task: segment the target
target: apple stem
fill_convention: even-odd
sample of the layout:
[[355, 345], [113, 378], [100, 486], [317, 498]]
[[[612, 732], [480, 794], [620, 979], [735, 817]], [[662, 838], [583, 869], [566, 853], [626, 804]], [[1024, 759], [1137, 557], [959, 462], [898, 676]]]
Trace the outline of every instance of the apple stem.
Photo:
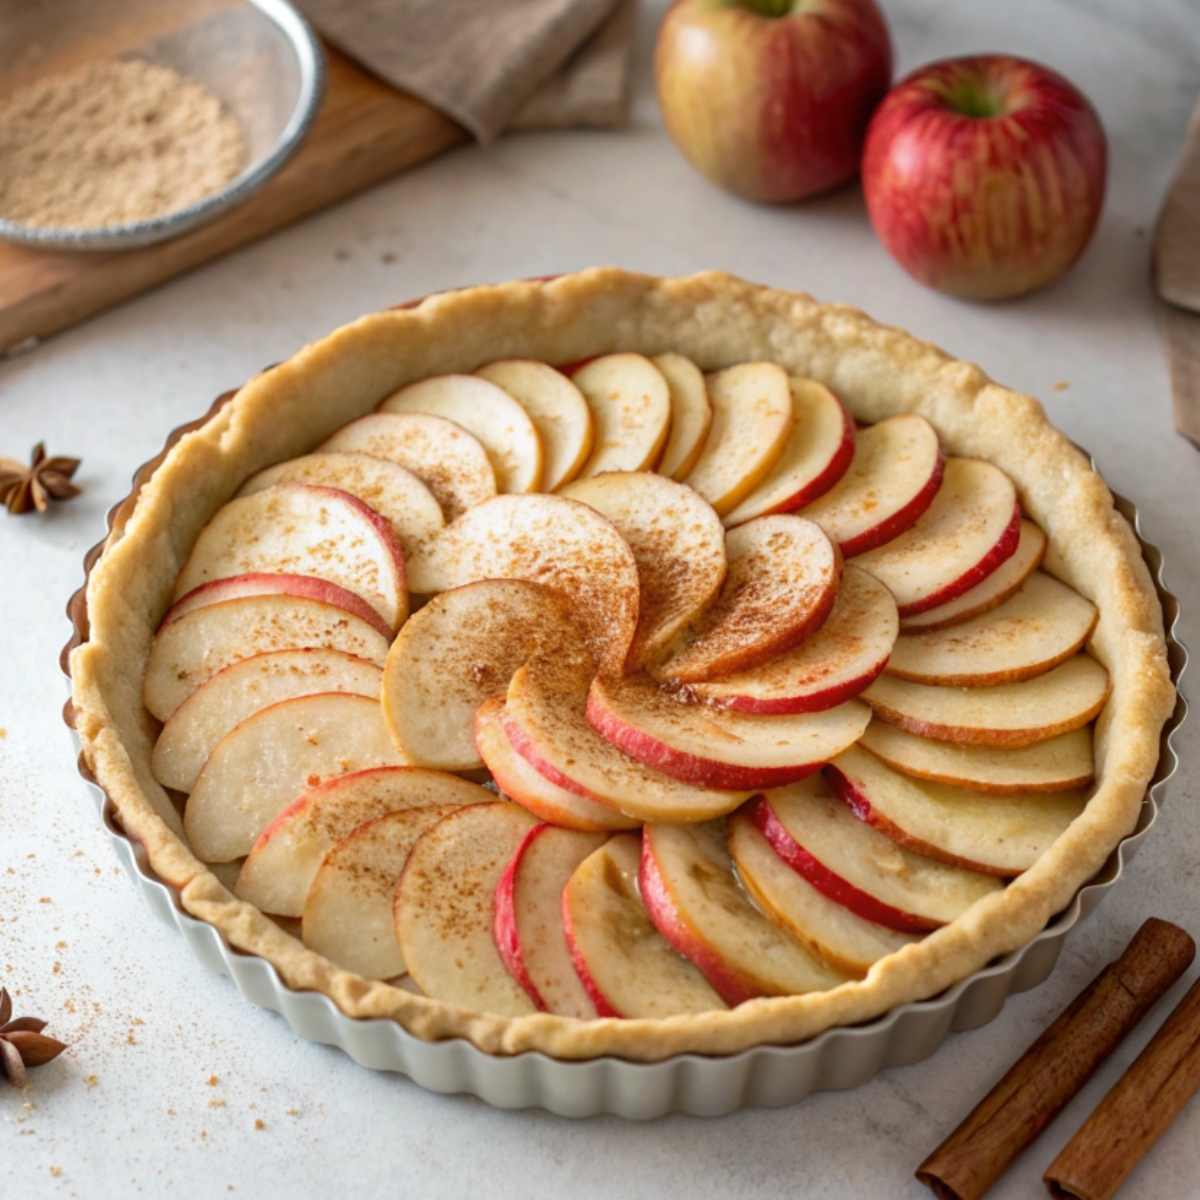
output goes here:
[[747, 8], [763, 16], [771, 18], [777, 18], [789, 15], [793, 10], [795, 6], [794, 0], [725, 0], [732, 7], [738, 7]]
[[956, 83], [950, 90], [946, 98], [954, 110], [965, 116], [981, 119], [991, 118], [1002, 115], [1007, 108], [1004, 99], [996, 94], [987, 81], [974, 79], [964, 79]]

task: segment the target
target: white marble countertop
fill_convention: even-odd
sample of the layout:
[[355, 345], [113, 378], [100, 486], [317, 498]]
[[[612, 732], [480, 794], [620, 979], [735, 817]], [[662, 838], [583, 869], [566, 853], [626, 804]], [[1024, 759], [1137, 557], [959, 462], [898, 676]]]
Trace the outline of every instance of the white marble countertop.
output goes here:
[[[1091, 449], [1113, 485], [1139, 502], [1148, 536], [1163, 548], [1193, 644], [1200, 643], [1200, 455], [1172, 431], [1167, 382], [1147, 279], [1149, 231], [1200, 80], [1200, 11], [1195, 0], [1010, 0], [997, 6], [942, 0], [886, 0], [903, 71], [939, 55], [1001, 48], [1057, 66], [1093, 97], [1112, 139], [1109, 203], [1092, 249], [1064, 284], [1016, 304], [972, 308], [921, 289], [894, 266], [873, 238], [855, 189], [798, 209], [759, 209], [720, 194], [691, 172], [664, 138], [649, 85], [649, 49], [662, 4], [651, 1], [641, 23], [635, 127], [623, 133], [514, 136], [487, 150], [466, 148], [0, 365], [0, 453], [21, 454], [40, 436], [57, 452], [82, 453], [82, 498], [43, 519], [0, 520], [0, 979], [18, 992], [18, 1007], [47, 1017], [72, 1048], [22, 1092], [0, 1088], [0, 1193], [4, 1196], [349, 1196], [632, 1197], [922, 1197], [911, 1171], [1026, 1045], [1151, 913], [1200, 929], [1197, 908], [1200, 766], [1194, 732], [1163, 818], [1123, 883], [1070, 941], [1050, 981], [1011, 1002], [989, 1027], [953, 1038], [929, 1061], [784, 1111], [752, 1111], [712, 1122], [675, 1118], [638, 1126], [610, 1118], [575, 1124], [540, 1113], [501, 1114], [474, 1100], [429, 1095], [401, 1078], [365, 1072], [338, 1052], [304, 1042], [194, 961], [180, 939], [151, 919], [119, 867], [77, 775], [59, 713], [64, 695], [55, 660], [68, 630], [61, 611], [107, 508], [172, 427], [202, 411], [215, 394], [357, 314], [444, 286], [612, 263], [672, 274], [711, 266], [860, 306], [975, 361], [1003, 382], [1039, 396], [1070, 436]], [[993, 1193], [999, 1200], [1038, 1195], [1040, 1171], [1166, 1015], [1161, 1006]], [[1176, 1123], [1123, 1193], [1179, 1200], [1196, 1195], [1200, 1101]]]

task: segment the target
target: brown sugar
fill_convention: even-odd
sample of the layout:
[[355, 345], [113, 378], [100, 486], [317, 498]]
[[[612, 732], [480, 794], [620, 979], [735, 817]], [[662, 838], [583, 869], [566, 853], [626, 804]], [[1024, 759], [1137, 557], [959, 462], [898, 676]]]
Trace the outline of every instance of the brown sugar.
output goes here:
[[132, 59], [93, 62], [73, 70], [47, 76], [0, 99], [0, 216], [37, 228], [101, 227], [161, 216], [190, 205], [220, 189], [243, 168], [248, 154], [242, 127], [212, 92], [170, 68]]

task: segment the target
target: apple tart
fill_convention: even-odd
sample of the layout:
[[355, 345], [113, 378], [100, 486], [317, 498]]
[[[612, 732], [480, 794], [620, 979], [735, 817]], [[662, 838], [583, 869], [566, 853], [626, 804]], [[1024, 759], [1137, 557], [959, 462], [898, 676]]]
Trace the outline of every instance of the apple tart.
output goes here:
[[1173, 700], [1158, 602], [1135, 540], [1098, 475], [1028, 397], [861, 313], [712, 273], [667, 280], [600, 268], [564, 277], [453, 291], [358, 320], [252, 380], [169, 450], [95, 564], [88, 582], [89, 637], [71, 653], [75, 720], [89, 765], [159, 876], [236, 947], [270, 960], [290, 987], [323, 991], [350, 1017], [390, 1017], [423, 1039], [465, 1037], [486, 1052], [654, 1060], [682, 1051], [722, 1054], [765, 1043], [792, 1043], [936, 993], [1035, 936], [1133, 828]]

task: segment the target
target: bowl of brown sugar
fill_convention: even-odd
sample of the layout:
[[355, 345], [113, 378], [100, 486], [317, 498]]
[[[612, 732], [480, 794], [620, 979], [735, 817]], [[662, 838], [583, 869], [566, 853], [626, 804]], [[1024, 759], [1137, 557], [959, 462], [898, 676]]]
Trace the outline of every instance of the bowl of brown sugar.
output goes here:
[[0, 238], [46, 249], [113, 250], [146, 246], [191, 230], [247, 199], [283, 166], [307, 133], [322, 95], [325, 68], [319, 43], [305, 21], [287, 0], [129, 0], [97, 4], [92, 0], [51, 0], [30, 4], [0, 2], [5, 14], [0, 26]]

